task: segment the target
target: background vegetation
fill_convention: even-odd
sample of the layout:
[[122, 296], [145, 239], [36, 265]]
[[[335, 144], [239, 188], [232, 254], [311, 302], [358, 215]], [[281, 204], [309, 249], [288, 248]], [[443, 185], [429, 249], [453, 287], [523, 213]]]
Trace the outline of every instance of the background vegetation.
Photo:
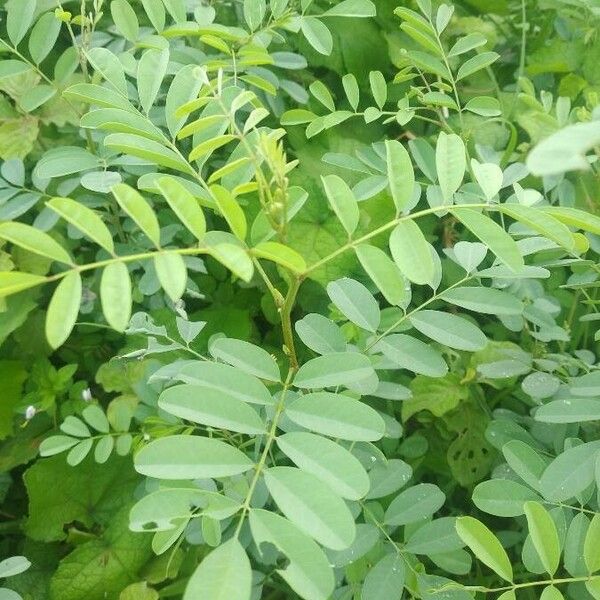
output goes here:
[[460, 0], [450, 3], [390, 0], [7, 0], [0, 14], [0, 448], [0, 600], [153, 600], [163, 598], [351, 600], [600, 599], [600, 370], [598, 360], [600, 76], [600, 4], [595, 0]]

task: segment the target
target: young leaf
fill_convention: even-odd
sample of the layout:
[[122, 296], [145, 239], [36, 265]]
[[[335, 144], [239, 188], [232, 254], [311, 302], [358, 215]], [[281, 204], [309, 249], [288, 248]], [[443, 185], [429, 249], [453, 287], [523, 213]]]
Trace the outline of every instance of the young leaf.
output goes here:
[[243, 473], [253, 468], [254, 464], [243, 452], [224, 442], [216, 439], [189, 435], [172, 435], [154, 440], [140, 450], [135, 457], [135, 467], [138, 472], [145, 476], [169, 480], [226, 477]]
[[347, 548], [353, 541], [356, 533], [354, 520], [347, 506], [341, 498], [332, 492], [329, 486], [313, 475], [293, 467], [280, 466], [270, 468], [264, 471], [265, 483], [275, 502], [286, 517], [300, 529], [328, 548], [339, 550]]
[[157, 180], [158, 187], [171, 208], [186, 227], [199, 241], [202, 241], [206, 232], [206, 221], [202, 210], [196, 198], [180, 183], [176, 180], [170, 177], [163, 177]]
[[402, 212], [412, 198], [415, 181], [414, 171], [410, 157], [404, 146], [399, 142], [395, 140], [386, 140], [385, 144], [386, 150], [386, 160], [388, 181], [394, 204], [398, 213]]
[[143, 54], [138, 63], [137, 78], [137, 83], [139, 99], [143, 110], [147, 114], [154, 103], [166, 72], [169, 60], [169, 49], [160, 50], [150, 49]]
[[512, 270], [518, 272], [524, 267], [524, 263], [523, 258], [516, 243], [513, 239], [503, 228], [488, 217], [470, 208], [458, 208], [451, 211], [453, 215], [497, 256], [499, 260]]
[[359, 222], [359, 211], [357, 202], [352, 191], [343, 179], [335, 175], [321, 176], [322, 182], [328, 199], [330, 204], [349, 236], [352, 236]]
[[184, 600], [193, 600], [199, 598], [210, 598], [214, 600], [250, 600], [251, 596], [252, 576], [251, 565], [246, 553], [235, 536], [219, 546], [204, 558], [192, 575], [185, 589]]
[[293, 422], [317, 433], [331, 437], [354, 441], [375, 441], [381, 439], [385, 430], [385, 423], [379, 414], [373, 409], [364, 403], [342, 395], [325, 392], [303, 394], [286, 406], [285, 413]]
[[82, 282], [80, 274], [76, 271], [72, 271], [65, 276], [57, 287], [53, 295], [47, 310], [45, 325], [45, 332], [47, 341], [52, 348], [57, 348], [61, 346], [69, 336], [75, 324], [79, 311], [82, 294]]
[[281, 376], [278, 365], [272, 356], [263, 349], [248, 342], [241, 340], [230, 338], [221, 338], [216, 340], [211, 344], [209, 349], [212, 356], [225, 362], [251, 375], [270, 381], [280, 381]]
[[120, 207], [136, 224], [153, 243], [158, 249], [160, 246], [160, 227], [154, 211], [138, 192], [133, 188], [125, 184], [116, 184], [111, 190]]
[[512, 582], [513, 574], [512, 566], [506, 552], [497, 538], [483, 523], [472, 517], [465, 516], [457, 518], [456, 523], [456, 529], [458, 534], [463, 541], [472, 551], [476, 557], [508, 582]]
[[336, 281], [330, 282], [327, 286], [327, 293], [331, 300], [347, 319], [359, 326], [371, 332], [375, 332], [380, 323], [380, 311], [376, 300], [364, 285], [352, 279], [347, 278], [343, 278]]
[[270, 260], [296, 273], [303, 273], [306, 269], [306, 264], [303, 258], [298, 252], [287, 246], [278, 242], [267, 241], [258, 243], [252, 250], [252, 253], [259, 258]]
[[75, 201], [68, 198], [53, 197], [46, 205], [68, 222], [73, 225], [89, 238], [104, 248], [110, 254], [114, 254], [114, 246], [112, 236], [109, 230], [98, 215], [94, 211]]
[[212, 193], [219, 210], [227, 222], [233, 234], [242, 241], [245, 239], [247, 231], [247, 224], [244, 212], [238, 203], [228, 190], [222, 186], [218, 185], [213, 185], [210, 189]]
[[546, 571], [553, 576], [559, 566], [561, 549], [557, 529], [551, 516], [545, 508], [539, 502], [533, 501], [529, 501], [524, 504], [524, 509], [528, 524], [530, 536], [536, 551]]
[[100, 293], [103, 312], [106, 319], [110, 326], [116, 330], [121, 332], [125, 330], [129, 322], [131, 314], [131, 308], [132, 294], [130, 277], [126, 264], [122, 262], [115, 262], [107, 265], [104, 269], [101, 280], [100, 289]]
[[173, 252], [166, 251], [158, 253], [154, 257], [154, 264], [159, 282], [164, 290], [173, 302], [179, 300], [186, 290], [187, 280], [187, 268], [184, 259], [180, 254]]
[[404, 220], [397, 225], [390, 236], [389, 245], [392, 256], [402, 273], [411, 281], [416, 284], [432, 284], [434, 277], [434, 264], [430, 248], [419, 226], [412, 220]]
[[441, 130], [439, 135], [436, 147], [436, 169], [439, 182], [445, 203], [450, 203], [454, 194], [458, 189], [462, 183], [466, 166], [466, 158], [464, 142], [457, 134], [447, 134]]
[[69, 255], [66, 250], [51, 237], [42, 231], [32, 226], [17, 222], [5, 222], [0, 224], [0, 238], [29, 251], [66, 264], [73, 264], [73, 260]]

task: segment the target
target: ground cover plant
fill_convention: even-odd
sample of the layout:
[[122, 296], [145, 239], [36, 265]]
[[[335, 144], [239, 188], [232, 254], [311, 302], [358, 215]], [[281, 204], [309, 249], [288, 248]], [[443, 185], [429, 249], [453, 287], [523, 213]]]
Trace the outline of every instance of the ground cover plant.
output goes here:
[[599, 288], [600, 6], [595, 0], [457, 0], [454, 4], [423, 0], [7, 0], [0, 17], [0, 600], [217, 600], [465, 600], [600, 599], [600, 437]]

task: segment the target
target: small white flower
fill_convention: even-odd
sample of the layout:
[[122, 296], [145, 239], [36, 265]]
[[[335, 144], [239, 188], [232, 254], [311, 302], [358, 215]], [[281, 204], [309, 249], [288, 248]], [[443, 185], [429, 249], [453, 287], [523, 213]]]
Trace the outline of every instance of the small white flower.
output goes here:
[[82, 391], [82, 399], [86, 402], [90, 402], [92, 399], [92, 393], [90, 389], [91, 388], [87, 388]]
[[35, 407], [31, 405], [26, 408], [25, 413], [25, 417], [28, 421], [32, 419], [35, 415], [37, 411]]

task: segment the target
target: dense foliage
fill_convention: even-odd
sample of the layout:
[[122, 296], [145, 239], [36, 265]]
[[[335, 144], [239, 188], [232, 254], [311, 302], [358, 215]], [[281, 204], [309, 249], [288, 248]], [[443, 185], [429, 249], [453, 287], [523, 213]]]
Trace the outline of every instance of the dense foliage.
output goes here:
[[253, 0], [7, 0], [0, 14], [0, 554], [0, 600], [259, 600], [337, 600], [600, 599], [600, 299], [600, 166], [600, 4], [595, 0], [413, 0]]

